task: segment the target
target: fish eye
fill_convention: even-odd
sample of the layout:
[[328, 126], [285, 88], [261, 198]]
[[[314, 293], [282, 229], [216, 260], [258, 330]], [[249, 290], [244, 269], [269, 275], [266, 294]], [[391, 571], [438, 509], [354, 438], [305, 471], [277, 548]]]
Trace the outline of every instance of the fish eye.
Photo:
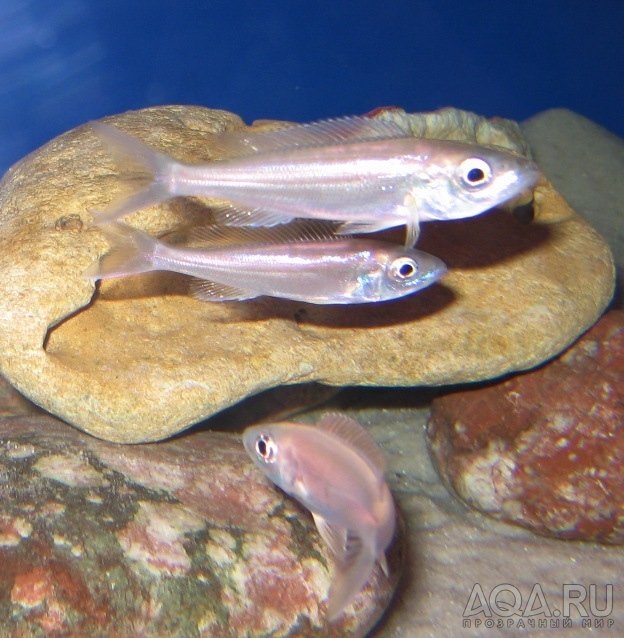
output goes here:
[[260, 435], [256, 441], [255, 448], [258, 455], [267, 463], [271, 463], [275, 462], [277, 455], [277, 447], [270, 437], [266, 435]]
[[418, 265], [415, 260], [409, 257], [399, 257], [392, 262], [390, 268], [390, 274], [392, 278], [400, 281], [412, 279], [416, 275], [418, 274]]
[[488, 184], [492, 178], [492, 171], [490, 165], [483, 159], [476, 157], [471, 157], [463, 161], [459, 167], [459, 177], [463, 184], [471, 188], [477, 188]]

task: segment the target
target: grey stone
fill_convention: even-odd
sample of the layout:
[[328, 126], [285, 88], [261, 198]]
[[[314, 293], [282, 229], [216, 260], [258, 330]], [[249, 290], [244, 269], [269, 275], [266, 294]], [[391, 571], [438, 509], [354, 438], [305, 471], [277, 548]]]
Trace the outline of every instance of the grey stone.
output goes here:
[[618, 281], [614, 306], [623, 305], [624, 258], [624, 140], [583, 116], [566, 109], [551, 109], [538, 114], [521, 124], [522, 131], [530, 145], [535, 159], [557, 191], [564, 196], [574, 210], [581, 215], [601, 233], [611, 248], [615, 259]]

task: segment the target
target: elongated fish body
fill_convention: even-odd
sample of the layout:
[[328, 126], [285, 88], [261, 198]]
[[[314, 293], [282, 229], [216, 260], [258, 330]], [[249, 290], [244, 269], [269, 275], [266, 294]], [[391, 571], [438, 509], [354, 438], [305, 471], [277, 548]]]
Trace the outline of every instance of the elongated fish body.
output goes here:
[[194, 239], [206, 247], [182, 247], [169, 245], [125, 224], [114, 222], [103, 225], [101, 229], [112, 244], [112, 249], [85, 273], [89, 278], [98, 279], [124, 276], [157, 270], [165, 270], [197, 277], [191, 284], [191, 293], [199, 299], [215, 301], [242, 300], [264, 295], [320, 304], [350, 304], [382, 301], [401, 297], [425, 288], [439, 279], [447, 271], [444, 263], [436, 257], [414, 249], [408, 249], [385, 242], [360, 240], [333, 236], [325, 224], [253, 230], [217, 227], [205, 227], [195, 230]]
[[420, 221], [457, 219], [474, 216], [514, 197], [534, 184], [539, 174], [536, 165], [529, 159], [507, 152], [455, 141], [422, 139], [409, 136], [395, 124], [364, 118], [347, 118], [342, 120], [326, 121], [273, 132], [251, 134], [225, 133], [217, 138], [231, 159], [199, 164], [181, 163], [138, 140], [104, 123], [93, 123], [94, 130], [118, 160], [121, 179], [140, 185], [129, 197], [112, 203], [103, 213], [103, 221], [109, 221], [175, 196], [200, 196], [218, 199], [228, 203], [218, 214], [220, 222], [235, 226], [271, 226], [291, 221], [294, 217], [340, 221], [342, 233], [366, 233], [402, 225], [407, 225], [407, 245], [413, 245], [417, 239]]
[[246, 429], [243, 435], [243, 443], [250, 457], [271, 481], [311, 511], [320, 534], [336, 559], [336, 569], [328, 597], [328, 616], [332, 621], [351, 603], [369, 579], [376, 562], [380, 563], [384, 572], [388, 574], [385, 552], [393, 539], [396, 517], [394, 503], [384, 478], [385, 465], [382, 453], [370, 435], [356, 421], [344, 415], [332, 413], [324, 415], [316, 427], [288, 422], [258, 425]]

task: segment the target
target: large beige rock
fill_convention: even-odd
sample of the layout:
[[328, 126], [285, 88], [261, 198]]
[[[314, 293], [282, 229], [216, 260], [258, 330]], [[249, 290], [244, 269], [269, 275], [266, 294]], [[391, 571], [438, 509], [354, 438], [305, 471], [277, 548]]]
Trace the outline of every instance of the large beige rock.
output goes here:
[[[60, 136], [11, 168], [0, 185], [0, 372], [34, 402], [96, 436], [119, 442], [151, 441], [167, 437], [247, 396], [278, 385], [316, 381], [332, 385], [436, 385], [486, 379], [533, 366], [557, 354], [597, 320], [613, 293], [614, 263], [605, 241], [544, 181], [536, 190], [534, 223], [521, 225], [509, 212], [495, 211], [466, 221], [425, 224], [418, 247], [444, 258], [451, 270], [442, 283], [401, 301], [373, 306], [323, 307], [272, 299], [235, 303], [204, 303], [187, 296], [184, 277], [159, 273], [105, 282], [96, 289], [81, 273], [109, 248], [100, 230], [91, 226], [91, 209], [104, 208], [118, 187], [114, 164], [87, 125]], [[187, 160], [210, 160], [219, 154], [211, 133], [245, 127], [237, 115], [194, 107], [161, 107], [118, 115], [108, 120], [159, 148]], [[190, 225], [210, 222], [210, 215], [196, 200], [179, 199], [129, 215], [128, 222], [155, 235], [168, 234], [170, 240], [183, 239]], [[444, 111], [444, 131], [465, 138], [485, 129], [482, 117]], [[392, 112], [411, 130], [424, 118]], [[499, 120], [492, 125], [498, 144], [505, 129]], [[509, 147], [518, 148], [511, 124]]]

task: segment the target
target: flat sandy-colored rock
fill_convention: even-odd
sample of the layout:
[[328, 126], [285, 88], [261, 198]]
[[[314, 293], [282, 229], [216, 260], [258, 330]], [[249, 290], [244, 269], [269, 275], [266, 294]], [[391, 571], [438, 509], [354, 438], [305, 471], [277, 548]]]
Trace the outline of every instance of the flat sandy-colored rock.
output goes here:
[[[118, 187], [114, 164], [87, 125], [60, 136], [11, 168], [0, 185], [0, 372], [35, 403], [98, 437], [125, 443], [163, 439], [257, 392], [277, 385], [315, 381], [333, 385], [437, 385], [487, 379], [534, 366], [558, 353], [595, 322], [611, 298], [614, 279], [613, 259], [604, 240], [544, 181], [535, 192], [535, 220], [522, 225], [508, 211], [494, 211], [468, 221], [424, 224], [419, 247], [444, 259], [451, 271], [440, 284], [401, 301], [364, 307], [322, 307], [272, 299], [235, 303], [202, 303], [186, 295], [185, 278], [161, 273], [106, 282], [97, 289], [81, 273], [109, 248], [100, 230], [90, 227], [92, 209], [104, 208]], [[114, 116], [107, 121], [182, 159], [199, 161], [217, 158], [217, 145], [211, 143], [212, 132], [245, 127], [236, 115], [195, 107], [161, 107]], [[210, 216], [197, 200], [179, 199], [130, 215], [126, 221], [155, 235], [167, 235], [170, 241], [183, 239], [191, 225], [210, 222]], [[447, 110], [445, 127], [454, 133], [469, 120], [468, 138], [481, 118], [459, 118], [456, 129], [449, 128]]]

